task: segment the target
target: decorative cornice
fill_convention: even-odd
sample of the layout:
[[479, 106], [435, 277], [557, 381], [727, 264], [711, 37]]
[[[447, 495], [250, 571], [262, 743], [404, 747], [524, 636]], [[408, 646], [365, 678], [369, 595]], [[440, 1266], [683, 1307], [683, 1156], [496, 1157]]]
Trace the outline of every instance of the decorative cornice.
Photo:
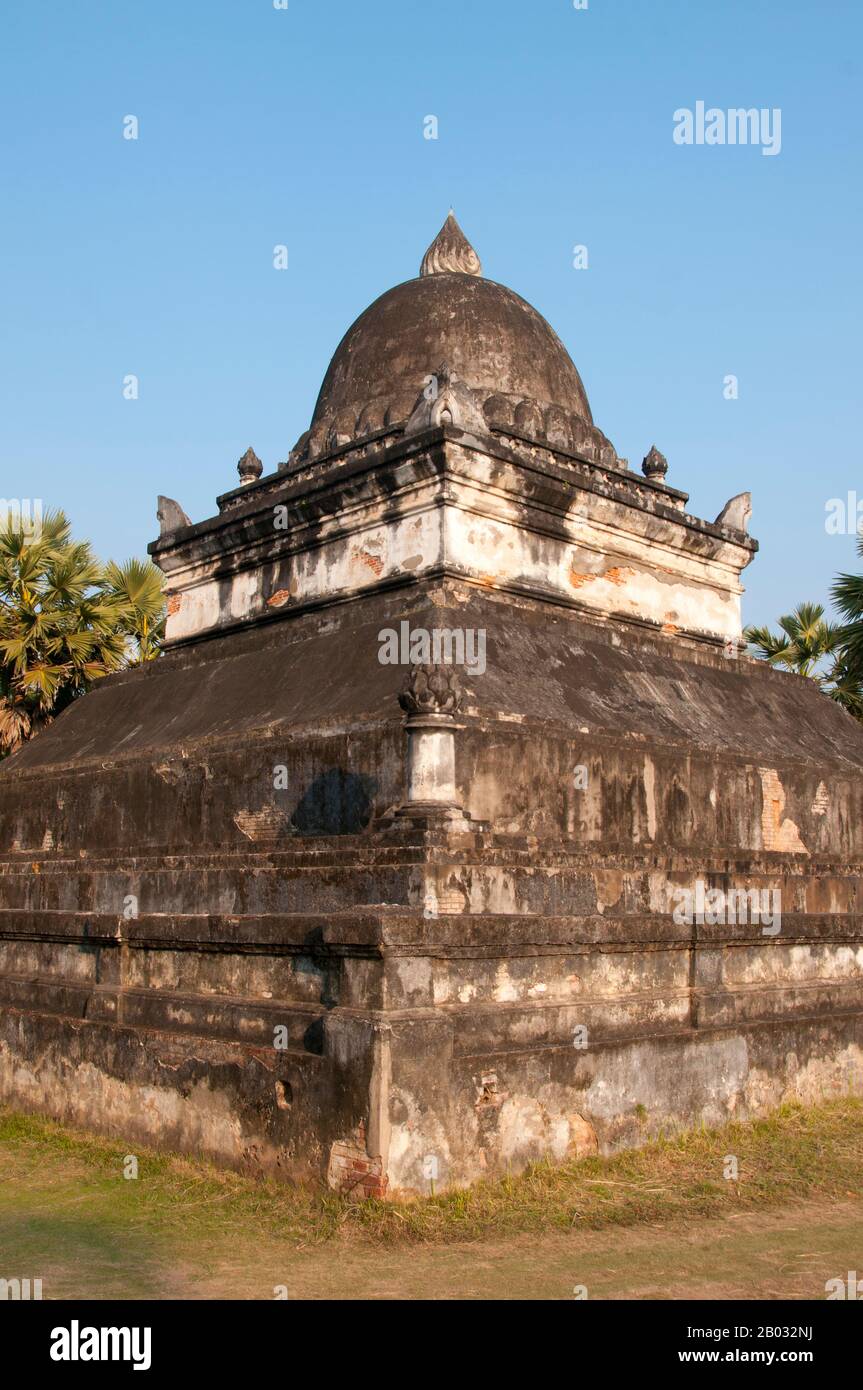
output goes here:
[[472, 392], [444, 362], [428, 379], [404, 428], [404, 433], [407, 437], [441, 425], [450, 424], [469, 433], [485, 436], [490, 432], [480, 403]]
[[420, 393], [370, 401], [357, 418], [348, 419], [344, 412], [337, 420], [325, 419], [299, 437], [282, 471], [291, 471], [309, 461], [320, 462], [338, 449], [382, 432], [413, 434], [426, 424], [439, 423], [445, 412], [440, 387], [448, 387], [451, 400], [455, 399], [457, 409], [448, 411], [454, 424], [470, 432], [513, 434], [588, 461], [625, 472], [627, 467], [605, 435], [595, 426], [555, 405], [497, 392], [485, 396], [471, 389], [444, 366], [436, 371], [439, 406], [436, 413], [430, 379]]

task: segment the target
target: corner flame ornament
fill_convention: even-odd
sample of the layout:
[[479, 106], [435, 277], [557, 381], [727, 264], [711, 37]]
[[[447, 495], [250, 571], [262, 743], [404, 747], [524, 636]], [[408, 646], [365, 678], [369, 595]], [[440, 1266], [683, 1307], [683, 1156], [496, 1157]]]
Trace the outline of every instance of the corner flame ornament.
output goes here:
[[399, 704], [409, 718], [422, 715], [456, 715], [461, 708], [462, 693], [457, 670], [453, 667], [430, 664], [411, 666], [402, 690], [399, 695]]
[[482, 267], [479, 257], [460, 227], [451, 208], [448, 215], [436, 237], [426, 252], [420, 268], [420, 277], [444, 273], [461, 273], [482, 277]]

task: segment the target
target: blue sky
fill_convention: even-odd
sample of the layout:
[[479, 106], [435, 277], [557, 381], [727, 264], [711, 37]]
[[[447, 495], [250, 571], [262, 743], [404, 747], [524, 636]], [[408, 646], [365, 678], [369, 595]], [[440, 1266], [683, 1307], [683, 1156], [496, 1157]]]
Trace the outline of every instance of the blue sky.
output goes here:
[[[669, 482], [689, 492], [691, 511], [712, 519], [732, 494], [751, 488], [760, 554], [745, 575], [747, 621], [770, 621], [804, 598], [826, 599], [835, 572], [855, 567], [854, 536], [826, 534], [825, 503], [863, 485], [860, 462], [861, 8], [855, 0], [590, 0], [585, 12], [565, 0], [290, 0], [285, 12], [266, 0], [149, 0], [145, 3], [6, 0], [0, 93], [2, 128], [0, 493], [62, 506], [104, 558], [141, 554], [157, 532], [155, 495], [174, 495], [196, 521], [215, 512], [215, 496], [237, 484], [236, 461], [250, 443], [271, 469], [306, 427], [328, 359], [349, 322], [382, 290], [412, 275], [451, 203], [490, 275], [516, 289], [550, 319], [582, 372], [597, 423], [635, 467], [654, 441], [670, 460]], [[673, 112], [702, 100], [709, 107], [781, 108], [782, 153], [766, 158], [758, 147], [675, 145]], [[573, 245], [588, 246], [589, 270], [572, 269]], [[273, 269], [273, 245], [288, 245], [288, 271]], [[138, 117], [139, 140], [123, 140], [123, 117]], [[125, 375], [139, 377], [139, 400], [123, 399]], [[439, 139], [423, 139], [423, 119], [438, 116]], [[736, 375], [740, 398], [725, 400], [723, 381]]]

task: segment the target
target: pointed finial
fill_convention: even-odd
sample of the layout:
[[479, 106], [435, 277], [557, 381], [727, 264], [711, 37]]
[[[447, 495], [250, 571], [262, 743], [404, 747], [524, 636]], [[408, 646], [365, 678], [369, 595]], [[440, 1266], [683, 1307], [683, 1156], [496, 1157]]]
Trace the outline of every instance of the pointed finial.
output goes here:
[[462, 273], [481, 277], [482, 269], [479, 257], [463, 233], [451, 209], [440, 231], [426, 252], [420, 270], [421, 277], [442, 273]]
[[647, 478], [657, 481], [663, 481], [668, 470], [668, 463], [665, 457], [653, 444], [642, 462], [642, 471]]
[[263, 471], [263, 464], [250, 446], [237, 464], [237, 468], [241, 483], [245, 485], [256, 481], [261, 475]]

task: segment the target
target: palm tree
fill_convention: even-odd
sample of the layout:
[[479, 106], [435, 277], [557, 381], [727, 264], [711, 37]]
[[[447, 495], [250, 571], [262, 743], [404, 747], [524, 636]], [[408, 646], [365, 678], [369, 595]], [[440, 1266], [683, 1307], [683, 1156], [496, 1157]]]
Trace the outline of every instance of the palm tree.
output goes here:
[[166, 612], [163, 590], [164, 577], [161, 571], [150, 562], [133, 558], [120, 565], [112, 561], [106, 565], [104, 575], [106, 593], [121, 602], [127, 615], [122, 621], [122, 629], [133, 645], [134, 659], [127, 655], [128, 664], [139, 664], [158, 657], [164, 636]]
[[70, 524], [61, 510], [44, 515], [40, 535], [32, 536], [10, 517], [0, 533], [0, 756], [4, 756], [32, 736], [100, 678], [122, 666], [157, 655], [162, 621], [156, 605], [156, 580], [147, 571], [154, 571], [160, 591], [161, 577], [154, 567], [133, 561], [124, 566], [101, 566], [87, 542], [72, 541]]
[[780, 633], [774, 634], [766, 627], [751, 626], [746, 628], [743, 635], [748, 644], [756, 648], [758, 655], [772, 665], [780, 666], [823, 683], [825, 678], [817, 669], [819, 663], [836, 654], [841, 641], [842, 627], [825, 622], [823, 605], [802, 602], [791, 614], [779, 618]]
[[[843, 656], [851, 678], [856, 680], [859, 687], [863, 688], [863, 575], [840, 574], [832, 587], [831, 594], [836, 605], [845, 620], [843, 632]], [[858, 541], [858, 552], [863, 559], [863, 536]]]
[[[773, 633], [765, 626], [749, 626], [744, 631], [744, 638], [762, 659], [772, 665], [785, 668], [815, 681], [823, 691], [857, 718], [863, 718], [863, 667], [856, 665], [850, 654], [847, 625], [825, 622], [823, 605], [802, 602], [792, 613], [779, 618], [780, 633]], [[852, 582], [854, 577], [845, 576]], [[863, 579], [858, 582], [863, 588]]]
[[859, 720], [863, 721], [863, 672], [860, 668], [847, 660], [845, 654], [841, 652], [830, 675], [831, 685], [827, 692], [833, 699]]

